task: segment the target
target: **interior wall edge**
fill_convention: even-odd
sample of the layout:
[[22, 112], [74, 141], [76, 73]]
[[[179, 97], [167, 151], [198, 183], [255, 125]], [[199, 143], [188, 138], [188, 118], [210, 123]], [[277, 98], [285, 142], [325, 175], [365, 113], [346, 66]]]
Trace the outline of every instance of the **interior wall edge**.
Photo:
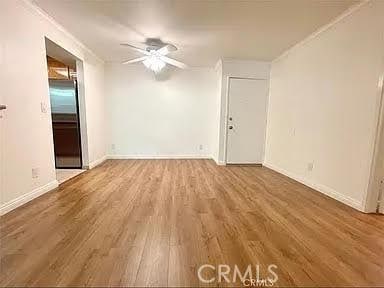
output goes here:
[[36, 188], [31, 191], [20, 196], [7, 202], [0, 206], [0, 216], [5, 214], [13, 210], [34, 199], [58, 187], [59, 184], [57, 180], [54, 180], [40, 187]]
[[301, 176], [295, 174], [273, 164], [265, 161], [262, 165], [268, 168], [286, 176], [309, 187], [338, 201], [361, 212], [367, 213], [366, 212], [364, 203], [360, 202], [357, 200], [350, 197], [346, 196], [339, 192], [331, 188], [321, 184], [313, 182], [313, 181]]

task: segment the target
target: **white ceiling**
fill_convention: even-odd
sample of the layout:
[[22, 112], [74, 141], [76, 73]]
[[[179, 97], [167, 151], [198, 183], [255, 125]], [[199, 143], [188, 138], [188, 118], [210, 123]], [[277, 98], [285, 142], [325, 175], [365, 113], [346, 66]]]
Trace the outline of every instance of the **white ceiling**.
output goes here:
[[336, 17], [349, 7], [358, 2], [354, 0], [277, 0], [265, 1], [217, 0], [136, 0], [115, 1], [65, 0], [35, 0], [36, 4], [45, 11], [104, 60], [114, 62], [126, 60], [138, 56], [137, 53], [118, 44], [124, 42], [144, 47], [142, 43], [147, 37], [158, 38], [175, 45], [180, 49], [169, 56], [187, 63], [191, 66], [213, 66], [219, 58], [227, 58], [265, 60], [271, 60], [275, 58], [287, 49]]

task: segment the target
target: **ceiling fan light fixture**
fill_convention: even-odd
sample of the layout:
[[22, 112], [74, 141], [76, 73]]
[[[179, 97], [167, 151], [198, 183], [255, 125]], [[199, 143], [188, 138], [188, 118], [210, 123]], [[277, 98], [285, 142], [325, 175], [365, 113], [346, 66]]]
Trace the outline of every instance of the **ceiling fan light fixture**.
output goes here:
[[149, 55], [143, 62], [144, 65], [149, 69], [156, 73], [160, 72], [166, 65], [166, 63], [160, 59], [161, 58], [156, 55]]
[[[130, 48], [145, 55], [141, 57], [124, 61], [122, 64], [132, 64], [138, 62], [142, 62], [149, 69], [156, 73], [158, 73], [168, 64], [175, 67], [182, 69], [188, 68], [188, 66], [184, 63], [176, 60], [167, 56], [166, 55], [173, 51], [177, 51], [177, 47], [171, 44], [165, 44], [161, 42], [161, 46], [158, 42], [161, 40], [147, 39], [148, 45], [146, 49], [139, 48], [130, 44], [124, 43], [120, 44]], [[151, 42], [156, 42], [154, 44]]]

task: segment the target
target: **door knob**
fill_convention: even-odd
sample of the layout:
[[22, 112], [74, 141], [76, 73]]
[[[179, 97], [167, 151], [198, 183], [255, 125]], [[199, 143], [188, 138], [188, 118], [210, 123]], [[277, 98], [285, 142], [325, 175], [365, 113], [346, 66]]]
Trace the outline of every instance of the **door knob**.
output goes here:
[[6, 105], [0, 105], [0, 110], [5, 110], [7, 108]]
[[233, 130], [233, 126], [229, 126], [230, 131], [232, 128]]

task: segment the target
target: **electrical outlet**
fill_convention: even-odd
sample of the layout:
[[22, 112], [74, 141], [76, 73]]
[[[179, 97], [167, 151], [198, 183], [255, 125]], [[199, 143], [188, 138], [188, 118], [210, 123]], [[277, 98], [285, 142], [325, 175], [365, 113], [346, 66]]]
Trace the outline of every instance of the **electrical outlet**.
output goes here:
[[116, 149], [116, 145], [115, 144], [111, 144], [111, 149], [114, 151]]
[[201, 143], [199, 146], [199, 150], [203, 150], [203, 145]]
[[39, 177], [39, 168], [32, 168], [32, 178], [35, 179]]
[[307, 164], [307, 169], [308, 171], [312, 171], [314, 167], [314, 162], [311, 162]]

